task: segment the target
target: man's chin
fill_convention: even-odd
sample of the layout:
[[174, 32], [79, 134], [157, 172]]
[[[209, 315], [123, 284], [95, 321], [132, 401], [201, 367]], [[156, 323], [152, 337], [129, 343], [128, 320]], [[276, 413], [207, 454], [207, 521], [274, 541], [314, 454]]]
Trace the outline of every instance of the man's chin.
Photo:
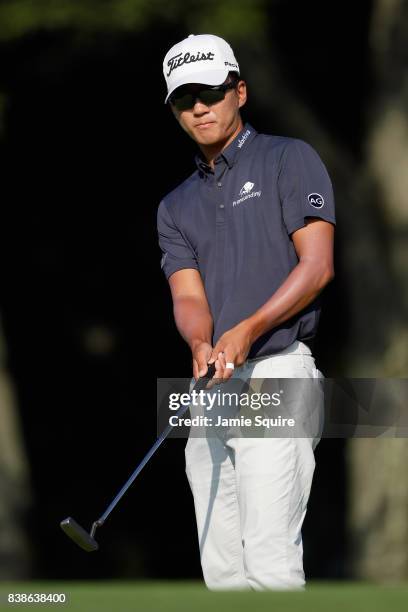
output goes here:
[[214, 125], [209, 125], [208, 128], [194, 128], [194, 139], [200, 144], [210, 146], [214, 146], [218, 144], [222, 138], [221, 139], [217, 127]]

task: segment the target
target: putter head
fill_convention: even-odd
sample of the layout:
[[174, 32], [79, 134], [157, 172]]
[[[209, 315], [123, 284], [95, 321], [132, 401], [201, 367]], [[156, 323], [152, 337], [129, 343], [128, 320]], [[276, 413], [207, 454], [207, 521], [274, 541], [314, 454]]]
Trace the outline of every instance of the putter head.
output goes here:
[[84, 529], [71, 517], [69, 517], [61, 521], [60, 525], [64, 532], [78, 545], [83, 549], [88, 552], [96, 551], [99, 547], [95, 539]]

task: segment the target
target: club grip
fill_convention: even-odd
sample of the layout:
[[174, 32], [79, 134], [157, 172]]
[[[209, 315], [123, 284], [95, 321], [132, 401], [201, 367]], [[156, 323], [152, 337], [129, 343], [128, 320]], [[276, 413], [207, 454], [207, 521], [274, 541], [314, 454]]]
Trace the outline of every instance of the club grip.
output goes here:
[[202, 377], [198, 378], [193, 388], [193, 390], [198, 392], [205, 388], [209, 380], [214, 377], [215, 371], [216, 371], [215, 364], [215, 363], [208, 365], [208, 369], [206, 374]]

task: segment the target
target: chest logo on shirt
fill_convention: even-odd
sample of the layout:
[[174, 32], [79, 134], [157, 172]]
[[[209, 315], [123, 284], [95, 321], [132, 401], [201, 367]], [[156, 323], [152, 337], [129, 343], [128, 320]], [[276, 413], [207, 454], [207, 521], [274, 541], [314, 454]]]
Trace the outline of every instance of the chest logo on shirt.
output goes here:
[[251, 192], [252, 188], [254, 187], [254, 183], [248, 181], [244, 184], [239, 193], [240, 193], [240, 196], [243, 196]]
[[308, 195], [308, 200], [310, 205], [318, 209], [323, 207], [324, 203], [324, 197], [317, 193], [312, 193]]
[[262, 192], [260, 191], [253, 191], [254, 185], [256, 185], [252, 182], [248, 181], [247, 180], [242, 187], [239, 192], [240, 198], [234, 201], [233, 202], [233, 207], [234, 207], [243, 202], [249, 198], [258, 197], [260, 197]]

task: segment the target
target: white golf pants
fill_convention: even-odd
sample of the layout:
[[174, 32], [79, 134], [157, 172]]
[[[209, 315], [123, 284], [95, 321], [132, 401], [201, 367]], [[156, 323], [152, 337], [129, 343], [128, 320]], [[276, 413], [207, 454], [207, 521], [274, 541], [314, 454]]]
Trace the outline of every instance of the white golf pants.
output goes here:
[[[189, 437], [185, 451], [187, 476], [193, 494], [203, 575], [207, 587], [212, 590], [227, 589], [303, 589], [305, 584], [301, 528], [305, 517], [315, 465], [314, 450], [320, 439], [323, 422], [323, 394], [321, 390], [312, 413], [317, 417], [307, 437], [232, 437], [225, 435], [206, 437]], [[233, 377], [262, 379], [269, 378], [324, 378], [317, 368], [309, 347], [302, 342], [296, 341], [280, 353], [264, 358], [249, 360], [234, 371]], [[226, 390], [229, 383], [216, 386]], [[303, 399], [300, 397], [299, 405], [301, 414]]]

